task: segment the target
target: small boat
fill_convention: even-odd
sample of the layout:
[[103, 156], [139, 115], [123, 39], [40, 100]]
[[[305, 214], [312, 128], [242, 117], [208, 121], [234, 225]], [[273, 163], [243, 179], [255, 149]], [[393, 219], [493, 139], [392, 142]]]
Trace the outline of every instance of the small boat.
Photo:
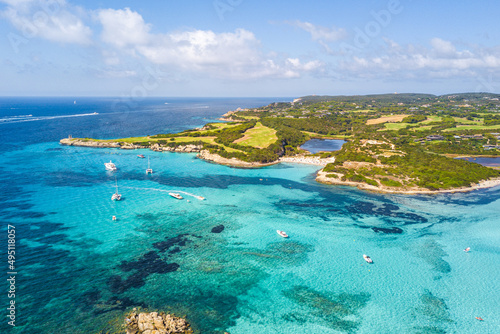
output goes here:
[[112, 195], [111, 200], [113, 200], [120, 201], [121, 199], [121, 194], [119, 194], [118, 189], [116, 178], [115, 177], [116, 187], [116, 192]]
[[277, 233], [284, 238], [288, 238], [289, 237], [286, 232], [278, 230], [277, 229]]
[[485, 320], [480, 317], [475, 317], [476, 319], [480, 321], [484, 321]]
[[114, 171], [118, 169], [117, 168], [115, 164], [110, 160], [110, 162], [108, 163], [104, 163], [106, 170]]
[[116, 221], [116, 216], [112, 216], [112, 220], [115, 221]]
[[363, 257], [367, 263], [373, 263], [373, 261], [368, 255], [364, 254], [363, 253]]
[[153, 172], [154, 171], [150, 168], [150, 164], [149, 157], [148, 158], [148, 169], [146, 170], [146, 174], [152, 174]]
[[470, 247], [466, 247], [468, 248], [464, 249], [465, 252], [469, 252], [470, 251]]
[[175, 198], [180, 200], [184, 198], [179, 194], [177, 193], [169, 193], [169, 195]]
[[142, 154], [136, 155], [140, 158], [144, 158], [146, 157]]
[[202, 196], [194, 196], [198, 199], [200, 200], [204, 200], [206, 199]]

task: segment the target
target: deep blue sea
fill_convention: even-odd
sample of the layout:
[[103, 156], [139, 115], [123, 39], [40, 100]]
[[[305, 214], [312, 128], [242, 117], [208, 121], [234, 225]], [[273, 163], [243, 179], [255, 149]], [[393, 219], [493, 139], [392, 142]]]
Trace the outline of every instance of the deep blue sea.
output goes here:
[[[287, 163], [259, 169], [237, 169], [198, 160], [195, 154], [161, 153], [144, 150], [99, 149], [59, 146], [59, 140], [70, 135], [74, 137], [114, 138], [180, 131], [217, 120], [223, 113], [241, 107], [254, 107], [292, 99], [262, 98], [222, 99], [153, 98], [127, 103], [114, 98], [0, 98], [0, 203], [3, 291], [0, 333], [53, 334], [106, 333], [113, 325], [122, 323], [124, 312], [135, 306], [185, 315], [198, 333], [264, 334], [389, 333], [500, 333], [500, 187], [466, 193], [429, 196], [383, 195], [345, 187], [321, 185], [314, 181], [317, 166]], [[15, 297], [9, 297], [8, 224], [15, 228]], [[15, 300], [15, 327], [10, 326], [7, 307]], [[115, 203], [110, 199], [115, 190], [115, 178], [124, 200]], [[154, 174], [146, 176], [147, 160], [136, 157], [141, 153], [149, 157]], [[106, 172], [103, 163], [111, 160], [119, 167], [116, 172]], [[168, 195], [169, 190], [181, 193], [185, 200], [176, 200]], [[285, 230], [291, 238], [282, 239], [275, 230]], [[222, 233], [212, 233], [212, 227], [224, 225]], [[367, 264], [361, 255], [368, 254], [375, 263]], [[205, 196], [204, 202], [194, 196]]]

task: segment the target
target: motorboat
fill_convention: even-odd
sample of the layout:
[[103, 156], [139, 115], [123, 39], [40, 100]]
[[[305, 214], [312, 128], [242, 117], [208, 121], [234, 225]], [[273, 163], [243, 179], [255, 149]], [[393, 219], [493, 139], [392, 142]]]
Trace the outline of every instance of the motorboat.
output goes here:
[[144, 158], [146, 157], [142, 154], [136, 155], [140, 158]]
[[289, 237], [287, 233], [283, 231], [277, 230], [277, 233], [284, 238], [288, 238]]
[[367, 263], [373, 263], [373, 261], [368, 255], [364, 254], [363, 253], [363, 257]]
[[173, 192], [169, 193], [169, 195], [175, 198], [180, 200], [184, 198], [179, 194], [177, 193], [171, 193]]
[[104, 163], [106, 170], [114, 171], [118, 169], [117, 168], [115, 164], [110, 160], [110, 162], [108, 163]]
[[470, 251], [470, 247], [468, 247], [464, 249], [465, 252], [469, 252]]

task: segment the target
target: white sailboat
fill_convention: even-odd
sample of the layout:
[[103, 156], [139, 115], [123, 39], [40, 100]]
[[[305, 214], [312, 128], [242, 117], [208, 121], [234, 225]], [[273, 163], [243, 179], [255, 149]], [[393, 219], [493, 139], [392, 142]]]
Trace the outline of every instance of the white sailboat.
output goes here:
[[112, 195], [111, 200], [115, 200], [117, 201], [121, 200], [121, 194], [119, 194], [118, 190], [117, 181], [115, 177], [116, 187], [116, 192]]
[[146, 170], [146, 174], [153, 173], [153, 171], [150, 167], [150, 163], [149, 156], [148, 157], [148, 169]]

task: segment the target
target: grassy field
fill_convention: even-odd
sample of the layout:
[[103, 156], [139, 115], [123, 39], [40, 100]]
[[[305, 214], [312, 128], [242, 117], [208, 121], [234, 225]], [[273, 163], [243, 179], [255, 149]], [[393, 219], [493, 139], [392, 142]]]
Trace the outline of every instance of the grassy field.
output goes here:
[[130, 138], [111, 139], [105, 140], [93, 139], [93, 140], [101, 142], [122, 142], [126, 143], [143, 142], [153, 141], [153, 142], [158, 140], [162, 138], [158, 138], [140, 137], [128, 137]]
[[218, 129], [222, 129], [239, 125], [242, 123], [210, 123], [206, 125], [210, 125], [216, 127]]
[[239, 116], [245, 119], [251, 120], [255, 119], [259, 119], [259, 117], [255, 116]]
[[255, 127], [248, 130], [244, 133], [244, 137], [239, 139], [234, 142], [242, 145], [255, 147], [260, 148], [266, 148], [277, 140], [276, 130], [267, 127], [258, 122]]
[[409, 115], [397, 115], [385, 116], [375, 119], [369, 119], [366, 124], [369, 125], [385, 123], [390, 122], [400, 122]]
[[456, 122], [461, 124], [472, 125], [483, 125], [483, 119], [467, 120], [469, 119], [465, 118], [453, 117]]
[[451, 128], [443, 130], [444, 131], [448, 132], [452, 131], [469, 130], [496, 130], [500, 129], [500, 125], [485, 126], [483, 125], [459, 125], [455, 128]]
[[389, 130], [398, 130], [410, 126], [412, 127], [414, 131], [419, 131], [431, 128], [433, 126], [428, 126], [427, 124], [434, 122], [439, 122], [443, 119], [442, 118], [438, 116], [427, 116], [427, 119], [424, 121], [416, 123], [384, 123], [385, 129], [380, 130], [378, 131], [382, 131], [386, 129]]
[[427, 118], [426, 120], [415, 124], [424, 124], [434, 122], [440, 122], [442, 119], [442, 117], [436, 116], [426, 116]]
[[412, 124], [406, 123], [384, 123], [385, 129], [381, 129], [383, 130], [387, 129], [388, 130], [398, 130], [404, 128], [409, 125], [412, 126]]
[[422, 131], [429, 130], [434, 126], [432, 125], [428, 125], [426, 126], [422, 126], [413, 128], [412, 130], [415, 131]]

